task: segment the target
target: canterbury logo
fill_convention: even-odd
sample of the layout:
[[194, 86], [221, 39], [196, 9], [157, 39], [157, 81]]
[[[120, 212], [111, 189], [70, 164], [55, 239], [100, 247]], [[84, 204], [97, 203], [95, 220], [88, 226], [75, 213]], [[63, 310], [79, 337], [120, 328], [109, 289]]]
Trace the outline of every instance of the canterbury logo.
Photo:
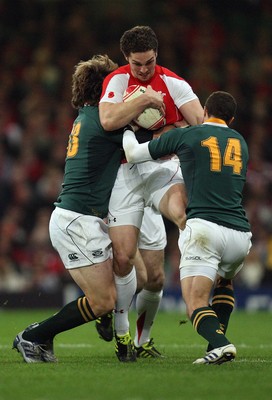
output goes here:
[[70, 261], [74, 261], [79, 259], [78, 258], [77, 253], [70, 253], [72, 254], [68, 254], [68, 257]]
[[218, 329], [217, 331], [216, 329], [216, 333], [224, 335], [222, 334], [224, 334], [221, 329]]

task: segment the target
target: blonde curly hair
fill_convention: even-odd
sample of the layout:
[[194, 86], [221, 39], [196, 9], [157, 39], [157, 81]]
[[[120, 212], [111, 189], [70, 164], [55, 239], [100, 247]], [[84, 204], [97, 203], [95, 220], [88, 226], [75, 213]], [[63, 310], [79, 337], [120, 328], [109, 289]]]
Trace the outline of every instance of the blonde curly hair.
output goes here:
[[75, 67], [75, 71], [72, 77], [72, 98], [71, 102], [73, 107], [76, 109], [83, 107], [85, 103], [93, 106], [97, 106], [99, 102], [102, 90], [102, 84], [104, 79], [107, 75], [113, 71], [118, 68], [118, 65], [111, 60], [107, 55], [94, 55], [92, 58], [86, 61], [80, 61]]

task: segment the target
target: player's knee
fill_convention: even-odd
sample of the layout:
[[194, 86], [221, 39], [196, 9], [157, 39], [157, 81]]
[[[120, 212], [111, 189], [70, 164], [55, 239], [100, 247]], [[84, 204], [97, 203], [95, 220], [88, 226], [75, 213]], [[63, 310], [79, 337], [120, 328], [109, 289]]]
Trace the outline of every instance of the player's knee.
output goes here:
[[165, 276], [164, 271], [158, 271], [147, 278], [149, 279], [144, 287], [144, 288], [153, 292], [157, 292], [162, 290], [164, 285], [165, 280]]
[[134, 254], [131, 254], [125, 251], [114, 251], [113, 256], [113, 268], [116, 275], [120, 276], [124, 276], [130, 273], [133, 266]]

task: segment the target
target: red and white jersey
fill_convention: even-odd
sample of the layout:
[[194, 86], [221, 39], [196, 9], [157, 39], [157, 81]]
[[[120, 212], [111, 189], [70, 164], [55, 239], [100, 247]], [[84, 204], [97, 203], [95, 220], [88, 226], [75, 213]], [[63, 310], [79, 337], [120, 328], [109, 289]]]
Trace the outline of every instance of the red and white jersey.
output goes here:
[[132, 85], [151, 86], [153, 90], [162, 92], [164, 96], [164, 101], [166, 109], [166, 124], [172, 124], [183, 119], [183, 117], [179, 111], [180, 107], [188, 102], [197, 98], [190, 85], [185, 80], [166, 68], [158, 65], [155, 66], [155, 72], [152, 78], [147, 82], [142, 82], [132, 76], [130, 66], [128, 63], [127, 65], [120, 67], [109, 75], [104, 79], [100, 103], [105, 102], [118, 103], [123, 102], [123, 94], [128, 87]]

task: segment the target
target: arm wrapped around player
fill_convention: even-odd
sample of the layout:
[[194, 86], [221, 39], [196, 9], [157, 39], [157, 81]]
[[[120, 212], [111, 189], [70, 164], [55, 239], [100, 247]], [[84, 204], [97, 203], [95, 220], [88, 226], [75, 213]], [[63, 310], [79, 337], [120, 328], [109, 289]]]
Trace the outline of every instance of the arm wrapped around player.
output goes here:
[[149, 142], [147, 142], [140, 144], [136, 138], [135, 133], [129, 128], [131, 127], [127, 125], [124, 129], [123, 142], [123, 148], [125, 152], [128, 163], [129, 162], [133, 163], [147, 161], [153, 160], [149, 152], [148, 145]]

